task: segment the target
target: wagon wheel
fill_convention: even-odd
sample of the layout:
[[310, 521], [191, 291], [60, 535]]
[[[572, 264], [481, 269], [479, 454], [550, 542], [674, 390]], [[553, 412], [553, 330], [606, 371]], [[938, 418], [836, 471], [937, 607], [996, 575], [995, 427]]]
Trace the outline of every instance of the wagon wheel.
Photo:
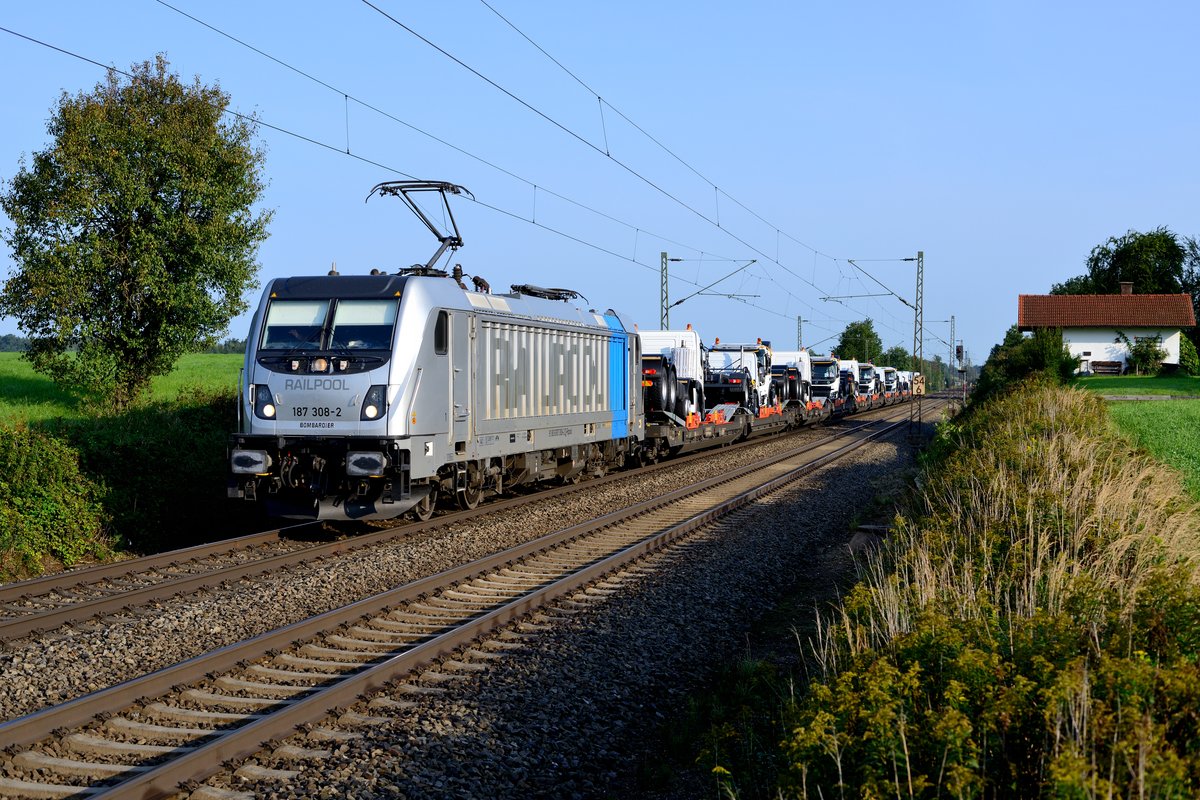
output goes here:
[[483, 480], [478, 468], [472, 465], [468, 467], [467, 479], [463, 488], [458, 494], [458, 503], [463, 510], [472, 510], [478, 507], [484, 496]]
[[656, 455], [657, 451], [644, 444], [637, 448], [637, 462], [639, 466], [644, 467], [649, 465], [655, 463], [657, 459]]
[[478, 507], [483, 498], [483, 491], [482, 487], [466, 487], [458, 496], [459, 504], [463, 510], [472, 510]]
[[415, 520], [421, 522], [428, 521], [433, 515], [436, 506], [437, 498], [437, 491], [435, 486], [431, 484], [427, 495], [418, 502], [411, 510], [411, 514]]

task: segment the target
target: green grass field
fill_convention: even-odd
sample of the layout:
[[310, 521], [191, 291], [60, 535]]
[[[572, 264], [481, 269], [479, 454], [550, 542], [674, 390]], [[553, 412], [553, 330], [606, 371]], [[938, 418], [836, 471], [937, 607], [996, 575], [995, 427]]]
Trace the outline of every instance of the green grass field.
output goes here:
[[[35, 422], [58, 417], [77, 418], [85, 415], [76, 398], [62, 390], [47, 377], [34, 371], [29, 364], [15, 353], [0, 353], [0, 423], [10, 424]], [[209, 389], [236, 388], [244, 356], [238, 354], [193, 354], [182, 357], [173, 373], [153, 379], [150, 400], [173, 400], [189, 388], [199, 387]]]
[[1127, 375], [1123, 376], [1097, 376], [1075, 378], [1072, 385], [1103, 395], [1200, 395], [1200, 378], [1182, 375], [1158, 376], [1144, 376]]
[[1176, 401], [1140, 401], [1111, 403], [1109, 407], [1110, 414], [1120, 430], [1126, 433], [1157, 458], [1174, 467], [1183, 473], [1187, 489], [1193, 497], [1200, 499], [1200, 400]]
[[[1192, 496], [1200, 500], [1200, 400], [1183, 400], [1114, 402], [1109, 405], [1110, 415], [1118, 427], [1157, 458], [1179, 470], [1183, 475], [1187, 489]], [[1158, 376], [1126, 376], [1077, 377], [1073, 382], [1074, 386], [1105, 396], [1150, 395], [1200, 396], [1200, 378], [1182, 375]]]

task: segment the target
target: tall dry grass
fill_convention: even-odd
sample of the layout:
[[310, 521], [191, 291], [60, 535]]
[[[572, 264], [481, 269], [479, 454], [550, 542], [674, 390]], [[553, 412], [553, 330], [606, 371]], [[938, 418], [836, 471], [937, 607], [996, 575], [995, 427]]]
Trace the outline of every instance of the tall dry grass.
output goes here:
[[1112, 589], [1107, 606], [1092, 611], [1128, 617], [1153, 566], [1184, 561], [1194, 568], [1200, 556], [1200, 515], [1185, 495], [1177, 474], [1132, 448], [1109, 428], [1102, 401], [1084, 391], [1042, 386], [994, 401], [983, 415], [964, 426], [945, 422], [940, 449], [953, 451], [942, 467], [924, 475], [908, 508], [898, 514], [888, 540], [860, 563], [860, 586], [870, 594], [869, 612], [841, 610], [823, 620], [813, 651], [828, 678], [845, 656], [883, 647], [911, 630], [913, 621], [931, 607], [965, 620], [986, 620], [998, 614], [1030, 618], [1040, 612], [1061, 613], [1081, 591]]
[[837, 608], [821, 616], [811, 647], [817, 666], [816, 678], [796, 706], [794, 722], [782, 746], [789, 762], [780, 795], [792, 797], [959, 797], [1186, 798], [1200, 794], [1200, 508], [1184, 493], [1178, 474], [1137, 451], [1110, 426], [1102, 401], [1082, 391], [1031, 385], [991, 400], [942, 425], [913, 494], [903, 502], [887, 542], [860, 560], [860, 580]]

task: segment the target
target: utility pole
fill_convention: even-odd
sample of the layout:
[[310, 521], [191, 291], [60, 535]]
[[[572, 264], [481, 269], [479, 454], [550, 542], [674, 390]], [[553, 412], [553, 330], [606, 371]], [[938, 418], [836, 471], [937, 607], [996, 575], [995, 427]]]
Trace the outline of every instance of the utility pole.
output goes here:
[[[916, 273], [916, 294], [914, 308], [914, 334], [913, 345], [914, 373], [921, 370], [923, 365], [923, 251], [918, 251], [916, 259], [917, 266]], [[910, 437], [920, 437], [922, 422], [922, 406], [923, 394], [914, 393], [913, 402], [910, 403]]]
[[966, 370], [965, 366], [966, 361], [964, 357], [966, 355], [963, 343], [960, 342], [957, 349], [957, 353], [962, 354], [958, 359], [962, 388], [962, 399], [965, 406], [967, 397]]
[[797, 348], [798, 350], [803, 348], [802, 339], [802, 323], [810, 320], [804, 320], [799, 316], [797, 316]]
[[948, 363], [947, 386], [948, 390], [952, 383], [952, 377], [955, 369], [954, 346], [956, 341], [955, 334], [955, 316], [951, 314], [950, 321], [950, 347]]
[[664, 250], [661, 254], [660, 275], [660, 296], [661, 300], [660, 313], [660, 330], [669, 330], [668, 279], [668, 253]]

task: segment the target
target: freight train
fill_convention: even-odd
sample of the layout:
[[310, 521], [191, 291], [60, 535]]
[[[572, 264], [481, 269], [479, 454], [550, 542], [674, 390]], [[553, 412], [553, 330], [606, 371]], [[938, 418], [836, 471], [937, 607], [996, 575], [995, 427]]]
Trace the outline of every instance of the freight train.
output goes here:
[[[382, 519], [405, 514], [426, 520], [440, 503], [473, 509], [485, 498], [524, 483], [575, 480], [701, 448], [788, 429], [859, 409], [858, 384], [839, 374], [836, 362], [799, 351], [774, 355], [769, 342], [705, 347], [697, 331], [640, 331], [619, 311], [577, 307], [572, 290], [513, 284], [510, 293], [494, 294], [478, 275], [468, 290], [460, 267], [447, 272], [434, 266], [446, 251], [462, 246], [446, 196], [467, 191], [449, 183], [398, 181], [377, 185], [370, 193], [400, 197], [439, 239], [440, 248], [428, 262], [392, 274], [307, 276], [276, 279], [267, 284], [251, 323], [240, 388], [238, 430], [230, 436], [229, 496], [261, 504], [269, 515], [305, 519]], [[440, 193], [446, 224], [438, 227], [415, 201], [423, 193]], [[897, 383], [889, 401], [906, 398]]]

